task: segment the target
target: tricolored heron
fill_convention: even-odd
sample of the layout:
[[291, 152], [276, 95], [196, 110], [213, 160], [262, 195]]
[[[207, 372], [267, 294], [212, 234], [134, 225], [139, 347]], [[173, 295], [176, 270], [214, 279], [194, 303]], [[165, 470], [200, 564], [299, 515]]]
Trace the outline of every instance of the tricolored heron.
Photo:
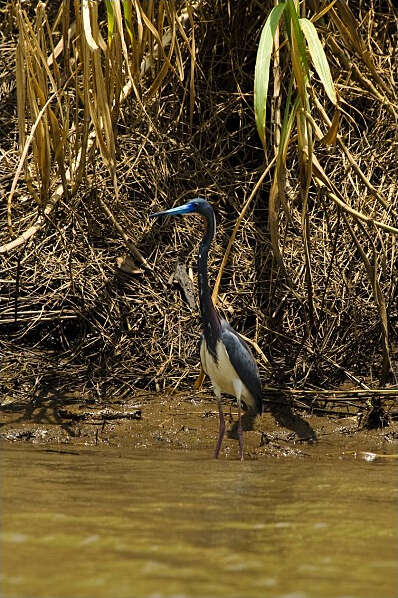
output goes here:
[[198, 283], [203, 332], [201, 336], [200, 349], [200, 356], [203, 369], [211, 381], [218, 401], [219, 421], [219, 434], [214, 456], [218, 457], [225, 430], [225, 423], [221, 400], [221, 393], [235, 396], [238, 406], [238, 436], [241, 461], [243, 458], [243, 440], [241, 416], [241, 401], [252, 415], [262, 414], [262, 396], [261, 383], [258, 369], [250, 349], [242, 338], [218, 313], [213, 304], [208, 283], [208, 271], [207, 264], [209, 248], [216, 232], [216, 223], [213, 208], [207, 201], [199, 197], [183, 205], [150, 215], [152, 217], [199, 214], [206, 223], [206, 231], [199, 248], [198, 257]]

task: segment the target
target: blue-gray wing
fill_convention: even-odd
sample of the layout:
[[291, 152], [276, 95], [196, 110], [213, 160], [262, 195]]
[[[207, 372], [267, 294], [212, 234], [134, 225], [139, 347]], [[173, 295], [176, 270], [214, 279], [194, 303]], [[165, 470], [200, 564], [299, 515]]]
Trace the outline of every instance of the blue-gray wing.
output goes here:
[[224, 320], [222, 324], [221, 339], [226, 349], [230, 360], [238, 375], [253, 397], [255, 401], [257, 414], [261, 414], [263, 408], [261, 382], [259, 372], [256, 363], [249, 347], [236, 331]]

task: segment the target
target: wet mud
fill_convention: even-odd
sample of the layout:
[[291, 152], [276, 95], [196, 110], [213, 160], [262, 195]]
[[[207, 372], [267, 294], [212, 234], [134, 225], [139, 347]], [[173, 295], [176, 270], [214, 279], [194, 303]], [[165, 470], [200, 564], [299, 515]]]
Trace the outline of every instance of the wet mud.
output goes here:
[[[114, 399], [100, 403], [86, 401], [80, 396], [52, 396], [25, 404], [3, 401], [0, 412], [0, 439], [12, 442], [30, 442], [36, 444], [102, 446], [106, 445], [142, 449], [160, 448], [181, 451], [202, 450], [205, 455], [212, 455], [216, 443], [218, 431], [218, 415], [216, 402], [210, 394], [202, 393], [155, 394], [143, 393], [131, 399]], [[337, 456], [352, 455], [364, 458], [372, 458], [367, 454], [380, 456], [397, 452], [395, 447], [398, 436], [397, 420], [391, 419], [388, 426], [369, 430], [364, 427], [359, 415], [315, 415], [310, 413], [293, 411], [288, 405], [270, 403], [266, 405], [264, 414], [254, 419], [245, 414], [243, 418], [245, 458], [290, 457], [304, 458], [331, 455]], [[220, 454], [221, 458], [238, 459], [237, 421], [237, 408], [227, 399], [224, 404], [227, 429]]]

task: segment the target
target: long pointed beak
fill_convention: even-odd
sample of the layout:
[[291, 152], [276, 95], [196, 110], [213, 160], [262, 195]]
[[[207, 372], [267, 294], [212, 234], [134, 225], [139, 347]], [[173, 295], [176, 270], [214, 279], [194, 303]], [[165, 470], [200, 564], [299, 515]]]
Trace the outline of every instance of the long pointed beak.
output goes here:
[[193, 206], [189, 203], [188, 203], [181, 206], [177, 206], [177, 207], [155, 213], [149, 215], [150, 218], [156, 218], [161, 216], [176, 215], [183, 215], [191, 213], [194, 211]]

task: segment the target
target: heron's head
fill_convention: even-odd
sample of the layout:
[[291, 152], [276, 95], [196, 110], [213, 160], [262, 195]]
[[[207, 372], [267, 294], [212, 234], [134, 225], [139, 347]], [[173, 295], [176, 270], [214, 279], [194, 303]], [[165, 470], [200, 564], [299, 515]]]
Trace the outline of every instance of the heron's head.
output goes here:
[[151, 219], [152, 218], [163, 216], [172, 216], [181, 215], [198, 214], [205, 218], [210, 216], [214, 212], [211, 206], [204, 198], [198, 197], [189, 202], [171, 209], [152, 214], [150, 214]]

